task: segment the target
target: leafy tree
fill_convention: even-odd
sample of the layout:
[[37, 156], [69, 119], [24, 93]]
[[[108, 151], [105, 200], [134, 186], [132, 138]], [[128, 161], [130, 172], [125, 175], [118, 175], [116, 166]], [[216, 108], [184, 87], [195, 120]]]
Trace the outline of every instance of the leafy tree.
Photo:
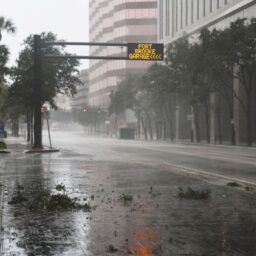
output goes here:
[[253, 106], [252, 102], [254, 97], [253, 96], [253, 88], [255, 91], [256, 67], [256, 18], [253, 18], [248, 21], [247, 19], [239, 19], [232, 23], [230, 27], [223, 31], [224, 35], [226, 36], [227, 42], [225, 46], [226, 51], [227, 52], [223, 53], [227, 61], [234, 63], [233, 77], [239, 80], [241, 85], [244, 90], [246, 97], [244, 101], [241, 96], [237, 95], [236, 91], [234, 89], [233, 92], [234, 96], [239, 100], [241, 106], [244, 111], [246, 116], [247, 136], [247, 142], [248, 146], [252, 146], [253, 139], [252, 132], [252, 128]]
[[0, 42], [2, 38], [2, 31], [6, 31], [8, 33], [15, 33], [16, 29], [11, 20], [7, 19], [6, 19], [2, 16], [0, 16]]
[[[165, 139], [167, 138], [167, 134], [169, 134], [171, 139], [175, 138], [174, 137], [173, 126], [173, 112], [175, 107], [176, 101], [175, 96], [176, 88], [170, 76], [171, 72], [167, 66], [159, 64], [155, 64], [150, 66], [144, 75], [145, 81], [142, 88], [144, 92], [144, 97], [146, 97], [147, 106], [146, 108], [150, 110], [152, 116], [155, 122], [156, 131], [157, 139], [162, 137]], [[169, 132], [167, 132], [167, 127], [169, 127]]]
[[[231, 129], [232, 133], [231, 140], [232, 144], [235, 144], [235, 132], [233, 119], [234, 117], [233, 100], [237, 99], [246, 116], [247, 138], [247, 142], [248, 146], [251, 146], [253, 141], [252, 134], [252, 123], [253, 109], [252, 102], [254, 97], [253, 92], [255, 87], [256, 67], [256, 46], [255, 42], [256, 38], [256, 18], [249, 19], [251, 20], [243, 19], [238, 19], [234, 22], [231, 23], [230, 27], [223, 30], [214, 30], [211, 32], [208, 31], [208, 41], [210, 39], [211, 49], [208, 53], [209, 58], [207, 63], [211, 70], [212, 75], [211, 78], [215, 83], [217, 91], [222, 94], [228, 103], [231, 120]], [[243, 89], [245, 96], [234, 88], [233, 84], [234, 78], [239, 81], [241, 89]], [[206, 33], [201, 35], [201, 40], [206, 40]]]
[[103, 120], [104, 121], [105, 121], [107, 113], [102, 109], [98, 107], [90, 106], [85, 106], [82, 109], [73, 111], [75, 121], [76, 121], [85, 127], [93, 127], [95, 131], [99, 133], [99, 131], [96, 131], [99, 127]]
[[138, 99], [138, 93], [140, 90], [140, 85], [142, 77], [139, 75], [128, 75], [124, 80], [119, 83], [117, 88], [116, 91], [112, 91], [110, 98], [111, 100], [109, 108], [109, 113], [115, 115], [115, 122], [117, 127], [117, 117], [127, 109], [130, 109], [134, 111], [138, 119], [142, 118], [141, 117], [141, 110], [140, 103]]
[[[5, 81], [4, 78], [7, 73], [8, 75], [9, 70], [6, 66], [8, 60], [9, 52], [8, 48], [6, 46], [2, 45], [0, 45], [0, 85]], [[0, 88], [1, 90], [1, 86]]]
[[214, 29], [215, 30], [210, 31], [206, 29], [201, 32], [200, 37], [201, 44], [207, 45], [207, 53], [204, 57], [207, 59], [206, 63], [208, 70], [208, 78], [211, 84], [211, 91], [214, 91], [217, 97], [217, 100], [215, 104], [215, 109], [216, 111], [219, 130], [219, 142], [222, 143], [221, 118], [221, 99], [224, 99], [226, 101], [230, 117], [231, 139], [231, 144], [235, 146], [235, 133], [234, 122], [232, 121], [234, 117], [233, 101], [234, 99], [233, 76], [233, 68], [234, 64], [232, 60], [227, 60], [225, 56], [222, 51], [223, 47], [226, 43], [226, 35], [222, 31]]
[[[183, 102], [192, 106], [193, 107], [194, 117], [196, 136], [197, 141], [200, 142], [201, 138], [200, 131], [199, 108], [201, 104], [206, 105], [208, 109], [208, 91], [207, 86], [205, 86], [207, 80], [205, 76], [206, 70], [204, 70], [203, 47], [199, 44], [190, 44], [186, 36], [168, 45], [166, 53], [167, 57], [166, 62], [170, 70], [171, 82], [174, 91], [176, 95], [176, 101], [175, 105]], [[208, 130], [208, 120], [208, 116], [207, 116], [206, 123], [206, 129]], [[207, 132], [207, 138], [209, 141], [209, 132]], [[207, 115], [208, 111], [207, 109], [206, 111]]]
[[156, 130], [157, 138], [160, 138], [161, 131], [163, 127], [168, 121], [167, 116], [169, 116], [169, 112], [168, 108], [169, 104], [169, 93], [170, 89], [168, 86], [168, 77], [169, 71], [166, 66], [155, 64], [148, 68], [148, 69], [144, 74], [129, 76], [121, 82], [120, 82], [116, 91], [111, 94], [111, 103], [109, 109], [110, 113], [114, 113], [117, 115], [128, 109], [133, 110], [138, 120], [138, 127], [139, 131], [141, 124], [146, 139], [148, 138], [147, 134], [149, 130], [150, 139], [153, 139], [154, 129], [154, 124]]
[[[32, 122], [34, 102], [34, 58], [33, 35], [30, 35], [24, 42], [24, 48], [21, 52], [17, 61], [17, 65], [13, 68], [12, 73], [13, 83], [11, 87], [9, 96], [12, 102], [19, 106], [21, 113], [26, 113], [28, 121]], [[58, 93], [72, 95], [75, 93], [75, 85], [81, 83], [78, 77], [79, 72], [77, 68], [79, 64], [78, 60], [69, 58], [53, 59], [49, 59], [43, 58], [42, 73], [43, 78], [42, 99], [41, 106], [47, 101], [53, 108], [57, 108], [54, 101], [55, 97]], [[69, 56], [62, 47], [54, 46], [50, 46], [42, 50], [44, 54], [54, 55]], [[41, 36], [42, 40], [49, 41], [57, 41], [57, 36], [50, 32], [48, 33], [42, 33]]]

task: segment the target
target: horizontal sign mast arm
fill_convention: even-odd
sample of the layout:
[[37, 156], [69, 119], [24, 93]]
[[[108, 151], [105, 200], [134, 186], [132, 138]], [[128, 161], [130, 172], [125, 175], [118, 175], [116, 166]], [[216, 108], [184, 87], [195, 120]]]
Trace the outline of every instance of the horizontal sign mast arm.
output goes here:
[[115, 46], [126, 47], [129, 45], [126, 43], [101, 43], [85, 42], [42, 42], [43, 45], [41, 46], [58, 45], [64, 46], [67, 45], [77, 45], [94, 46]]
[[44, 57], [49, 58], [65, 58], [82, 59], [100, 59], [117, 60], [127, 60], [127, 57], [125, 56], [121, 57], [123, 56], [112, 56], [114, 57], [106, 56], [86, 56], [70, 55], [61, 55], [63, 56], [59, 55], [60, 56], [56, 55], [44, 55]]

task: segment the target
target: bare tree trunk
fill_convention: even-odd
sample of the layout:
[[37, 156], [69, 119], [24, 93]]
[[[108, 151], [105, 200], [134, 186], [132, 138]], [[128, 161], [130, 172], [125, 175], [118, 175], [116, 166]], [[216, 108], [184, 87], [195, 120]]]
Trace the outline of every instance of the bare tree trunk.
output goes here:
[[210, 132], [209, 117], [209, 107], [208, 103], [209, 105], [208, 99], [204, 101], [205, 111], [205, 117], [206, 131], [206, 135], [207, 143], [210, 143]]
[[153, 133], [151, 121], [150, 114], [146, 111], [145, 110], [146, 114], [147, 120], [149, 128], [150, 136], [151, 140], [153, 140]]
[[33, 145], [34, 141], [34, 131], [33, 130], [34, 126], [33, 122], [34, 124], [34, 119], [33, 112], [30, 112], [30, 129], [31, 133], [30, 138], [31, 145]]
[[141, 120], [140, 116], [138, 116], [137, 121], [137, 129], [138, 137], [137, 135], [138, 139], [140, 139], [141, 129]]
[[161, 135], [160, 134], [160, 123], [157, 121], [155, 121], [156, 133], [156, 139], [159, 140], [160, 140]]
[[18, 117], [14, 117], [13, 119], [12, 117], [12, 135], [15, 137], [19, 137], [19, 124]]
[[250, 148], [252, 145], [252, 115], [251, 117], [252, 112], [251, 99], [249, 95], [248, 99], [247, 108], [246, 118], [247, 122], [247, 144]]
[[198, 107], [196, 104], [194, 107], [194, 115], [195, 121], [194, 119], [195, 125], [195, 127], [196, 139], [199, 144], [201, 141], [201, 136], [200, 132], [199, 119]]
[[217, 118], [218, 126], [218, 130], [219, 144], [222, 144], [222, 136], [221, 121], [221, 109], [220, 102], [220, 98], [219, 96], [219, 100], [218, 104], [219, 102], [217, 109]]
[[148, 139], [147, 135], [147, 131], [144, 120], [145, 119], [141, 118], [141, 122], [144, 134], [145, 140], [147, 140]]
[[30, 123], [31, 125], [30, 117], [31, 119], [30, 111], [27, 111], [26, 117], [27, 131], [27, 142], [30, 142], [31, 138], [31, 130], [30, 127], [31, 129]]

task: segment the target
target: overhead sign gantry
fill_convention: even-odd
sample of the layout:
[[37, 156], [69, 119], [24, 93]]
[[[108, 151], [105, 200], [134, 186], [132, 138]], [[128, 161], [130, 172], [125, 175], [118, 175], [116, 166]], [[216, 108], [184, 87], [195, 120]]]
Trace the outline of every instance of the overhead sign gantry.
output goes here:
[[[110, 43], [78, 42], [46, 42], [41, 39], [40, 35], [34, 35], [34, 73], [35, 77], [34, 92], [35, 101], [34, 112], [34, 148], [42, 148], [42, 123], [41, 118], [42, 96], [42, 87], [43, 83], [41, 71], [42, 65], [42, 58], [64, 58], [87, 59], [94, 59], [117, 60], [124, 60], [157, 61], [163, 61], [163, 44], [149, 43]], [[53, 55], [43, 55], [42, 49], [52, 45], [67, 46], [67, 45], [78, 46], [90, 46], [121, 47], [125, 47], [127, 50], [127, 55], [115, 56], [87, 56], [67, 55], [63, 56]]]

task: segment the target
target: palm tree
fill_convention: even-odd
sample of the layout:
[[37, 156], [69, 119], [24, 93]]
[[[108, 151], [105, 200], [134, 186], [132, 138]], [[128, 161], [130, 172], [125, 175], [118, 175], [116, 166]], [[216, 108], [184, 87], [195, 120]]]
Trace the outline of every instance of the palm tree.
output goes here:
[[8, 32], [9, 33], [15, 33], [16, 29], [13, 24], [11, 20], [6, 19], [2, 16], [0, 16], [0, 40], [0, 42], [2, 38], [2, 34], [1, 32], [4, 31]]

